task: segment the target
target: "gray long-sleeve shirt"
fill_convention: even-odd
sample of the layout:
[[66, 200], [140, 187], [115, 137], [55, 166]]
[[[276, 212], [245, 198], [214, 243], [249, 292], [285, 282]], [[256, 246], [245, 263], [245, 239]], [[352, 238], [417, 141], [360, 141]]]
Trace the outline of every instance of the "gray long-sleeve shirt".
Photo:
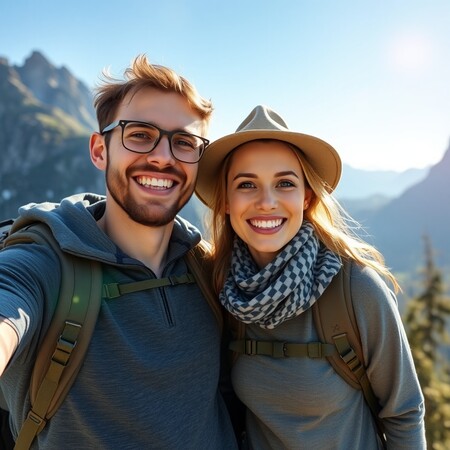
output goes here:
[[[232, 380], [237, 394], [247, 406], [247, 429], [249, 445], [252, 450], [377, 450], [382, 448], [378, 440], [371, 413], [360, 391], [352, 388], [336, 373], [326, 359], [290, 358], [278, 358], [240, 355], [233, 369]], [[382, 407], [380, 416], [385, 424], [389, 450], [426, 450], [424, 431], [424, 409], [423, 398], [395, 298], [381, 279], [373, 270], [352, 264], [351, 291], [358, 325], [360, 330], [368, 377]], [[247, 336], [253, 339], [293, 342], [307, 342], [319, 340], [315, 329], [312, 312], [308, 310], [296, 318], [282, 324], [273, 330], [265, 330], [255, 325], [247, 326]]]
[[[134, 449], [211, 449], [236, 449], [234, 433], [222, 398], [218, 390], [220, 363], [220, 332], [215, 316], [196, 284], [183, 284], [133, 293], [111, 300], [103, 299], [97, 323], [83, 366], [65, 401], [34, 443], [32, 449]], [[50, 320], [45, 309], [46, 300], [57, 299], [60, 274], [59, 262], [50, 249], [34, 244], [11, 246], [0, 253], [0, 315], [7, 319], [19, 335], [19, 346], [0, 381], [12, 418], [12, 430], [16, 435], [29, 409], [28, 386], [39, 336]], [[86, 202], [72, 200], [63, 201], [60, 207], [50, 212], [40, 207], [27, 208], [23, 213], [49, 224], [61, 245], [66, 251], [103, 262], [104, 282], [128, 283], [156, 277], [145, 265], [125, 254], [100, 230], [95, 220], [103, 214], [104, 201], [99, 199], [91, 206]], [[200, 234], [182, 218], [177, 218], [169, 245], [167, 263], [162, 276], [178, 275], [188, 272], [182, 255], [199, 241]]]

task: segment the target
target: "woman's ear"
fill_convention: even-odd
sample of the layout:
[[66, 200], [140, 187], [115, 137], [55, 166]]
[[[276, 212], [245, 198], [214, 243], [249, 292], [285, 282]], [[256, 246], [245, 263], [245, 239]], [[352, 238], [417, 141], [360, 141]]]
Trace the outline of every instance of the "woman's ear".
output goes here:
[[98, 133], [93, 133], [90, 138], [90, 154], [91, 160], [96, 167], [100, 170], [106, 170], [107, 162], [107, 152], [105, 140], [104, 136]]
[[305, 193], [303, 205], [303, 210], [309, 209], [307, 208], [309, 207], [313, 194], [313, 193], [312, 189], [308, 187], [308, 188], [305, 189]]
[[228, 201], [227, 200], [225, 208], [225, 212], [226, 214], [230, 214], [230, 210]]

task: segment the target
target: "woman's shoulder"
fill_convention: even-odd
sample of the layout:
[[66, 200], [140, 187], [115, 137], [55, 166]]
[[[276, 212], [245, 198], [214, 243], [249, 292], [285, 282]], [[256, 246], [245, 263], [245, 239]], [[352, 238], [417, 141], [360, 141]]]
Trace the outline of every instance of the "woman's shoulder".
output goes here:
[[353, 260], [351, 260], [347, 263], [347, 267], [349, 267], [350, 277], [350, 283], [353, 289], [355, 286], [359, 289], [364, 291], [368, 290], [372, 292], [374, 290], [378, 290], [385, 293], [391, 290], [384, 279], [376, 270], [369, 266], [361, 264]]
[[352, 303], [357, 319], [362, 317], [366, 320], [374, 319], [379, 320], [386, 315], [391, 316], [393, 312], [396, 317], [398, 313], [398, 302], [394, 293], [389, 287], [379, 273], [369, 266], [364, 266], [354, 261], [350, 262], [350, 294], [352, 298]]

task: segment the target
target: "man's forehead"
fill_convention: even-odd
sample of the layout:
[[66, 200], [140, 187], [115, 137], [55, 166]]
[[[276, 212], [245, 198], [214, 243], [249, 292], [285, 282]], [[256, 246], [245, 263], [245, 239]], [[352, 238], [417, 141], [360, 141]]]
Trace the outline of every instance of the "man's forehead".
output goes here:
[[187, 100], [180, 94], [173, 92], [167, 92], [152, 88], [144, 88], [128, 93], [124, 99], [118, 110], [118, 115], [117, 119], [122, 119], [146, 121], [154, 123], [159, 126], [164, 127], [169, 127], [170, 129], [179, 128], [200, 129], [202, 126], [202, 121], [197, 113], [192, 109]]

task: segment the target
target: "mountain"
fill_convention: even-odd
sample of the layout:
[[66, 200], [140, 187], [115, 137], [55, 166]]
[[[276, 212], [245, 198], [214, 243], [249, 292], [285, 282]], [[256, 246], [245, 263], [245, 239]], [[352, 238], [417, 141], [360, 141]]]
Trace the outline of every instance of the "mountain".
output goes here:
[[373, 215], [377, 210], [386, 205], [392, 200], [392, 198], [384, 195], [371, 194], [370, 196], [362, 198], [338, 198], [339, 202], [352, 217], [364, 217]]
[[[17, 206], [34, 201], [55, 201], [74, 192], [93, 191], [99, 192], [102, 188], [102, 175], [91, 163], [88, 154], [89, 123], [95, 122], [92, 107], [89, 111], [82, 93], [89, 91], [65, 69], [56, 69], [40, 54], [35, 51], [22, 67], [12, 67], [5, 58], [0, 58], [0, 146], [2, 153], [2, 161], [0, 167], [0, 218], [17, 216]], [[61, 101], [62, 97], [70, 97], [71, 100]], [[76, 109], [80, 114], [71, 115]]]
[[339, 199], [351, 200], [373, 197], [380, 199], [383, 197], [388, 198], [396, 197], [403, 193], [406, 189], [422, 180], [427, 176], [430, 168], [416, 169], [410, 169], [402, 172], [390, 171], [373, 171], [356, 169], [348, 165], [343, 164], [342, 178], [335, 192], [336, 197]]
[[[104, 175], [94, 167], [89, 158], [89, 134], [97, 128], [92, 102], [92, 94], [87, 87], [73, 76], [67, 68], [56, 68], [39, 52], [34, 51], [22, 66], [10, 65], [7, 59], [0, 57], [0, 148], [3, 156], [0, 165], [0, 220], [16, 216], [18, 207], [29, 202], [55, 201], [77, 192], [104, 193]], [[384, 254], [388, 264], [396, 272], [415, 272], [418, 266], [423, 266], [423, 248], [422, 235], [427, 234], [437, 252], [437, 264], [450, 273], [450, 203], [447, 196], [450, 191], [450, 148], [438, 164], [428, 169], [407, 171], [402, 173], [361, 171], [344, 165], [342, 182], [336, 192], [336, 196], [357, 220], [361, 222], [369, 233], [373, 242]], [[181, 212], [184, 217], [203, 230], [206, 207], [195, 196]]]
[[450, 203], [449, 199], [450, 187], [450, 144], [441, 161], [430, 169], [425, 179], [407, 189], [404, 193], [389, 202], [372, 213], [368, 212], [365, 216], [356, 217], [366, 228], [373, 237], [373, 242], [382, 252], [386, 258], [387, 263], [396, 271], [411, 271], [423, 266], [424, 262], [424, 247], [423, 236], [428, 236], [435, 251], [436, 265], [450, 272]]
[[89, 132], [96, 129], [97, 123], [93, 106], [92, 95], [91, 91], [81, 82], [72, 75], [66, 67], [56, 68], [39, 52], [35, 51], [26, 59], [24, 65], [14, 67], [18, 74], [22, 83], [30, 90], [38, 101], [46, 105], [58, 108], [71, 117], [77, 120]]

